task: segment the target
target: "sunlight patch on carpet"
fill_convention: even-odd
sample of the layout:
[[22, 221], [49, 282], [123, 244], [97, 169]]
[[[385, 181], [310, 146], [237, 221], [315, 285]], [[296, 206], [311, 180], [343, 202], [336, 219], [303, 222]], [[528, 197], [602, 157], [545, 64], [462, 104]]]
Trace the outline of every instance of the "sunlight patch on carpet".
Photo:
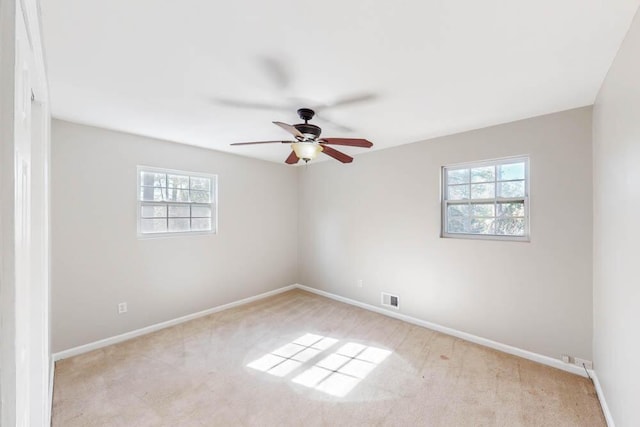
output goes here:
[[353, 342], [347, 342], [332, 353], [331, 349], [339, 340], [332, 338], [308, 333], [249, 363], [247, 367], [279, 377], [285, 377], [297, 371], [301, 371], [290, 380], [294, 383], [337, 397], [344, 397], [393, 352], [384, 349]]

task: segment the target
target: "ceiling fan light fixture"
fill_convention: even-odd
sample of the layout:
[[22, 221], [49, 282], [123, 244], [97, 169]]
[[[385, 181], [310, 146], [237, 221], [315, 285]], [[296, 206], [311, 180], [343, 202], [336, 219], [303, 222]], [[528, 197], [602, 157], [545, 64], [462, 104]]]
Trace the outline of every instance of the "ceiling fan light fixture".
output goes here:
[[307, 162], [314, 159], [322, 150], [323, 152], [323, 147], [317, 143], [313, 142], [297, 142], [291, 144], [291, 146], [298, 158], [303, 160]]

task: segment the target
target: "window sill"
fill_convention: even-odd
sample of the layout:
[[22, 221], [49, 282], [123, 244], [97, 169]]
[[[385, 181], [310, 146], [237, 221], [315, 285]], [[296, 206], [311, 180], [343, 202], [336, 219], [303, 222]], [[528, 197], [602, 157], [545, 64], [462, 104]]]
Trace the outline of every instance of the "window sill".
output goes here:
[[508, 241], [529, 243], [531, 241], [530, 236], [515, 236], [493, 235], [470, 234], [464, 233], [442, 233], [440, 237], [443, 238], [459, 239], [476, 240]]
[[173, 232], [151, 233], [138, 233], [137, 237], [140, 240], [157, 239], [168, 238], [179, 237], [200, 236], [213, 235], [217, 234], [216, 231], [190, 231], [188, 232]]

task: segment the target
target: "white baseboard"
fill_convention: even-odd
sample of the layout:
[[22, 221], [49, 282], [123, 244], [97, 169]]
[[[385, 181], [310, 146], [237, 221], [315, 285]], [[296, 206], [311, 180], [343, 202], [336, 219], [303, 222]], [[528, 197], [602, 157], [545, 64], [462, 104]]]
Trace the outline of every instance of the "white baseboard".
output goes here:
[[294, 284], [286, 286], [254, 296], [246, 298], [198, 312], [138, 329], [118, 335], [62, 351], [53, 354], [53, 360], [56, 361], [78, 355], [127, 340], [156, 331], [224, 310], [243, 305], [262, 299], [294, 289], [299, 285]]
[[616, 427], [611, 413], [609, 409], [605, 398], [604, 393], [598, 378], [596, 372], [590, 370], [590, 374], [594, 384], [598, 398], [604, 414], [606, 422], [608, 427]]
[[539, 354], [471, 334], [430, 322], [372, 305], [306, 286], [297, 284], [297, 288], [319, 295], [368, 310], [433, 330], [510, 354], [585, 377], [587, 376], [584, 369], [575, 365], [565, 363], [561, 360]]
[[81, 354], [124, 341], [159, 330], [214, 313], [246, 304], [274, 295], [294, 289], [299, 289], [358, 307], [456, 337], [549, 366], [586, 377], [584, 369], [577, 366], [565, 363], [560, 360], [501, 343], [420, 319], [372, 305], [299, 284], [293, 284], [254, 296], [167, 321], [152, 325], [139, 329], [59, 352], [53, 354], [53, 360], [56, 361]]

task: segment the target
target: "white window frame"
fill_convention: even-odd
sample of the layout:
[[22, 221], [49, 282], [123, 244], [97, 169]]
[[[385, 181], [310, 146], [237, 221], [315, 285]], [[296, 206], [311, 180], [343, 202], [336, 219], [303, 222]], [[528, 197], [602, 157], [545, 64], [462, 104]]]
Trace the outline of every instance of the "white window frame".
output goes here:
[[[138, 238], [159, 238], [183, 236], [205, 235], [216, 234], [218, 229], [218, 202], [217, 198], [218, 192], [218, 178], [216, 174], [203, 173], [139, 165], [137, 167], [136, 203], [137, 209], [137, 234]], [[207, 178], [211, 180], [211, 186], [210, 203], [197, 203], [197, 205], [203, 205], [210, 206], [211, 212], [211, 230], [177, 231], [165, 231], [150, 233], [143, 233], [141, 228], [142, 212], [142, 205], [145, 204], [173, 205], [171, 204], [180, 205], [191, 204], [191, 202], [173, 202], [169, 201], [155, 202], [145, 201], [141, 200], [140, 191], [142, 185], [141, 180], [141, 172], [172, 174], [193, 177]]]
[[[477, 239], [484, 240], [496, 240], [530, 242], [530, 163], [528, 155], [517, 156], [495, 159], [461, 163], [444, 166], [441, 169], [441, 238], [447, 238]], [[447, 207], [451, 204], [460, 204], [460, 200], [450, 202], [447, 198], [448, 192], [447, 171], [459, 169], [468, 169], [507, 164], [516, 163], [523, 162], [525, 166], [525, 170], [524, 187], [525, 193], [524, 197], [510, 198], [505, 198], [497, 197], [497, 191], [494, 191], [494, 197], [487, 199], [463, 199], [463, 201], [478, 203], [495, 203], [515, 201], [523, 201], [524, 205], [524, 232], [522, 236], [494, 234], [464, 233], [453, 233], [447, 232], [448, 215], [448, 211]], [[496, 175], [496, 183], [499, 182]]]

